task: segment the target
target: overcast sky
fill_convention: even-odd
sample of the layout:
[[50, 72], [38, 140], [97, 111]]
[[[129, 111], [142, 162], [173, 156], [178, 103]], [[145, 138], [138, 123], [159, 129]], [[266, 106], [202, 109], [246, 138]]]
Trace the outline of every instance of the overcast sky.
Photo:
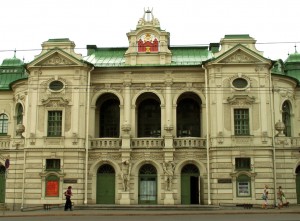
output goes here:
[[76, 44], [77, 52], [86, 55], [86, 45], [96, 45], [100, 47], [128, 47], [128, 41], [126, 33], [136, 28], [138, 20], [143, 16], [144, 10], [148, 8], [153, 9], [154, 16], [159, 19], [161, 28], [170, 32], [170, 45], [206, 45], [217, 42], [227, 34], [248, 34], [257, 40], [257, 49], [264, 52], [264, 56], [271, 59], [286, 59], [289, 53], [294, 53], [296, 44], [300, 52], [300, 0], [184, 0], [11, 0], [7, 1], [1, 0], [0, 7], [0, 63], [3, 59], [13, 57], [13, 50], [17, 49], [17, 57], [23, 59], [27, 62], [31, 61], [35, 55], [40, 54], [41, 44], [51, 38], [68, 38]]

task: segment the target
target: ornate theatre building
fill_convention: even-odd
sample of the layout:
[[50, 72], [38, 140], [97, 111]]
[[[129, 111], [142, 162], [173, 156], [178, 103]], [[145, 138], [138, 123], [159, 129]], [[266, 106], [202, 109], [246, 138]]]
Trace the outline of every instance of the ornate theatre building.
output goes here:
[[218, 43], [212, 43], [208, 46], [170, 46], [170, 35], [160, 27], [158, 19], [154, 17], [151, 11], [145, 11], [144, 15], [138, 22], [136, 29], [127, 33], [129, 47], [102, 48], [88, 44], [86, 56], [75, 53], [75, 43], [67, 39], [50, 39], [42, 43], [42, 51], [28, 64], [15, 57], [3, 60], [0, 69], [0, 202], [11, 208], [22, 208], [32, 205], [64, 203], [64, 190], [71, 185], [75, 204], [114, 204], [119, 205], [156, 204], [161, 205], [243, 203], [260, 204], [263, 187], [268, 184], [270, 204], [276, 203], [276, 189], [281, 185], [291, 204], [300, 203], [300, 86], [300, 55], [295, 51], [286, 61], [266, 59], [255, 47], [256, 40], [248, 35], [227, 35]]

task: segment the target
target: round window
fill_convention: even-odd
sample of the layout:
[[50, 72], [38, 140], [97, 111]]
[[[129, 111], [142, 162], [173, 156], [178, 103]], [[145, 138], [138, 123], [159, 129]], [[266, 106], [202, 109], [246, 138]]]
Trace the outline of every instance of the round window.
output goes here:
[[243, 89], [241, 88], [246, 88], [248, 85], [248, 81], [246, 79], [242, 78], [237, 78], [232, 81], [232, 85], [236, 88]]
[[58, 91], [62, 89], [63, 89], [64, 85], [61, 81], [53, 81], [49, 84], [49, 88], [54, 91]]

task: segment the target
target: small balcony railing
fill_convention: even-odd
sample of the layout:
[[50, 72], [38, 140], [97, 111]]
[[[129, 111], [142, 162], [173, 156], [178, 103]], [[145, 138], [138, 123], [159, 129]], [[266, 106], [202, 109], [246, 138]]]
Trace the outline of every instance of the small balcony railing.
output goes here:
[[300, 137], [275, 137], [275, 147], [280, 148], [299, 148], [300, 146]]
[[0, 149], [8, 149], [10, 146], [10, 137], [9, 136], [5, 136], [1, 137], [0, 135]]
[[206, 139], [204, 138], [187, 137], [179, 138], [174, 138], [173, 144], [174, 142], [174, 148], [206, 148]]
[[164, 146], [164, 139], [162, 138], [135, 138], [131, 139], [131, 147], [134, 148], [163, 148]]
[[93, 138], [95, 139], [90, 139], [90, 147], [93, 148], [121, 148], [122, 142], [120, 138]]

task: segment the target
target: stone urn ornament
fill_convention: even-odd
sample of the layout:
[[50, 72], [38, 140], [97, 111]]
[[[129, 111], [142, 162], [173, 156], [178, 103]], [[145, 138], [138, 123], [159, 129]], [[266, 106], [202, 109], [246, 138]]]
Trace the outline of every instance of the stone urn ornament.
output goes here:
[[25, 130], [25, 126], [22, 124], [18, 124], [16, 127], [16, 137], [18, 138], [22, 138], [23, 137], [22, 134]]
[[282, 137], [286, 135], [283, 133], [283, 132], [285, 128], [285, 124], [279, 120], [275, 125], [275, 128], [278, 132], [279, 133], [275, 136]]

